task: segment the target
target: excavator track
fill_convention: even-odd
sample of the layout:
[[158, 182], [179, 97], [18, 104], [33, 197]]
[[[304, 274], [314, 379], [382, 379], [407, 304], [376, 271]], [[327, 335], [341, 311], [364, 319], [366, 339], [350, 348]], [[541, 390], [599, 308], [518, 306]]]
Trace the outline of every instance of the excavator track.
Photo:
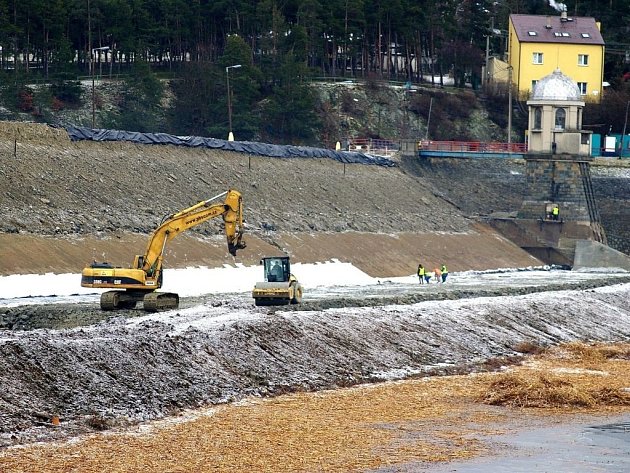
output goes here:
[[179, 295], [174, 293], [152, 292], [145, 295], [143, 301], [143, 307], [146, 312], [156, 312], [160, 310], [176, 309], [179, 305]]
[[115, 310], [118, 306], [119, 298], [119, 291], [107, 291], [102, 294], [100, 299], [100, 303], [101, 309], [107, 311], [111, 310]]
[[107, 311], [125, 309], [134, 309], [138, 301], [142, 300], [142, 295], [125, 291], [106, 291], [101, 296], [100, 303], [101, 309]]

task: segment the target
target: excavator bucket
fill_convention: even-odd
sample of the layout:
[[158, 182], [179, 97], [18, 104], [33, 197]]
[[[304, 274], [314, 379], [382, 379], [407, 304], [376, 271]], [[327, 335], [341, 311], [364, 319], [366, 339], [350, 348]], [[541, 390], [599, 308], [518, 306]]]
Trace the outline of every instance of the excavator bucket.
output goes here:
[[243, 235], [242, 231], [239, 231], [234, 242], [228, 240], [228, 249], [229, 253], [233, 256], [237, 256], [236, 255], [237, 250], [246, 248], [246, 244], [244, 240], [243, 239]]

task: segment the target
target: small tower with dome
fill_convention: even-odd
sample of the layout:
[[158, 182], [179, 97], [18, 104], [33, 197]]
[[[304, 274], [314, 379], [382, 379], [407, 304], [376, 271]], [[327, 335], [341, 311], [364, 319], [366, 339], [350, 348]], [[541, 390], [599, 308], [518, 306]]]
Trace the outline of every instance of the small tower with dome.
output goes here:
[[531, 100], [527, 102], [529, 112], [528, 151], [525, 156], [527, 188], [526, 196], [517, 215], [523, 238], [521, 245], [545, 262], [573, 265], [577, 241], [595, 241], [606, 245], [606, 238], [600, 219], [593, 191], [590, 170], [591, 157], [590, 152], [591, 132], [582, 130], [582, 114], [584, 105], [579, 88], [573, 80], [558, 69], [543, 78], [535, 85]]
[[528, 148], [529, 153], [558, 154], [567, 154], [583, 156], [590, 156], [590, 149], [591, 131], [582, 131], [582, 112], [585, 104], [581, 97], [580, 89], [572, 79], [565, 75], [557, 68], [553, 73], [536, 82], [531, 99], [527, 103], [529, 111]]
[[532, 97], [527, 103], [529, 109], [528, 150], [525, 156], [526, 193], [520, 209], [513, 216], [490, 219], [491, 224], [518, 245], [545, 263], [567, 265], [573, 268], [600, 267], [630, 268], [630, 259], [625, 254], [608, 247], [593, 190], [590, 169], [592, 158], [590, 151], [591, 132], [582, 130], [582, 112], [585, 104], [581, 97], [580, 89], [573, 80], [557, 69], [552, 73], [543, 78], [535, 85]]

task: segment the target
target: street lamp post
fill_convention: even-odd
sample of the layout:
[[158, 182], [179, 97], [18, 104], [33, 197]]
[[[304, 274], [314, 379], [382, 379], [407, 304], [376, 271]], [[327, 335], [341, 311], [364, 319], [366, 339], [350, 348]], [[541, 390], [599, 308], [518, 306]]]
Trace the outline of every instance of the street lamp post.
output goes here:
[[91, 65], [92, 85], [92, 128], [95, 129], [95, 74], [94, 55], [95, 51], [105, 51], [109, 50], [109, 46], [103, 46], [105, 47], [92, 48], [90, 52], [91, 52], [90, 61]]
[[485, 34], [486, 42], [485, 61], [485, 65], [483, 85], [487, 87], [491, 81], [491, 76], [489, 67], [490, 59], [490, 38], [494, 36], [498, 36], [503, 37], [505, 32], [501, 30], [494, 27], [494, 16], [492, 19], [492, 25]]
[[430, 103], [427, 121], [427, 126], [425, 136], [425, 141], [428, 141], [429, 137], [429, 131], [431, 116], [432, 109], [433, 97], [430, 98]]
[[486, 33], [486, 40], [485, 61], [484, 75], [483, 82], [483, 87], [487, 87], [490, 80], [489, 67], [489, 55], [490, 35]]
[[229, 70], [235, 68], [239, 68], [243, 66], [240, 63], [235, 65], [225, 67], [226, 74], [227, 88], [227, 94], [228, 116], [229, 132], [228, 137], [228, 141], [234, 141], [234, 137], [232, 129], [232, 111], [231, 94], [229, 78]]

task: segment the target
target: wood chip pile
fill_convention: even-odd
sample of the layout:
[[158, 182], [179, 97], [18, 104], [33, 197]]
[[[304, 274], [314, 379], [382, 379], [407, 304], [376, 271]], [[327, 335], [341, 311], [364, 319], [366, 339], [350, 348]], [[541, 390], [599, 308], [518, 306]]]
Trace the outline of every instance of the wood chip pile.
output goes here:
[[627, 344], [611, 345], [589, 345], [573, 343], [557, 349], [550, 353], [551, 359], [545, 356], [537, 356], [519, 370], [499, 375], [491, 384], [480, 400], [488, 404], [516, 407], [555, 408], [602, 408], [616, 406], [630, 406], [630, 348]]

